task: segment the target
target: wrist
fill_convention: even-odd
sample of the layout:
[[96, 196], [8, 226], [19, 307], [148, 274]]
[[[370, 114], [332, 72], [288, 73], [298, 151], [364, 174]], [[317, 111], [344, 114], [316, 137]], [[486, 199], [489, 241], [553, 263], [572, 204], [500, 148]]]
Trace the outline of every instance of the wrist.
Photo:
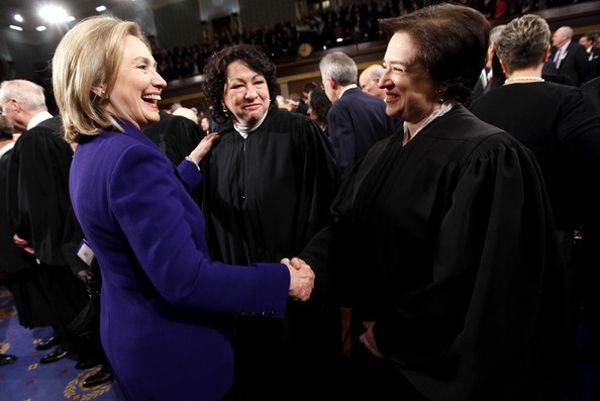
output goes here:
[[192, 163], [200, 170], [199, 161], [195, 161], [192, 157], [188, 156], [187, 157], [186, 155], [185, 160]]

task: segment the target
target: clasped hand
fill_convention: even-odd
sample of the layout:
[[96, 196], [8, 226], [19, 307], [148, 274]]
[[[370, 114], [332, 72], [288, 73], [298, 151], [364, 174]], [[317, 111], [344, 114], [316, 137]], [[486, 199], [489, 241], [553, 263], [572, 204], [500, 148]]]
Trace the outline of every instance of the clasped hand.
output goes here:
[[309, 299], [314, 286], [315, 274], [308, 264], [300, 258], [295, 257], [291, 259], [285, 258], [281, 259], [281, 263], [287, 266], [290, 273], [290, 281], [289, 296], [296, 300], [305, 301]]

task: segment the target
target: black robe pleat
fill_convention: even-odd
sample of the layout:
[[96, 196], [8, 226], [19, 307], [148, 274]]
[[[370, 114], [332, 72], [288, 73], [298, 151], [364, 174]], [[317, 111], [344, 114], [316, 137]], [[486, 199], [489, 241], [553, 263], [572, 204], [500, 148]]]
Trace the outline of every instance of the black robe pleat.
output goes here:
[[[206, 219], [208, 243], [212, 258], [227, 263], [242, 265], [257, 262], [278, 262], [284, 257], [303, 256], [310, 239], [330, 221], [329, 208], [339, 185], [339, 171], [318, 126], [303, 116], [273, 108], [259, 128], [245, 139], [234, 130], [231, 122], [220, 131], [221, 138], [202, 163], [204, 176], [202, 209]], [[311, 301], [304, 303], [289, 301], [288, 318], [280, 320], [241, 319], [237, 321], [235, 344], [238, 372], [236, 386], [241, 389], [242, 399], [281, 399], [283, 390], [293, 385], [292, 377], [302, 372], [329, 369], [337, 338], [336, 323], [326, 305], [327, 272], [307, 259], [318, 276]], [[286, 391], [286, 396], [299, 398], [310, 393], [320, 384], [313, 380], [293, 395]], [[270, 377], [268, 386], [264, 384], [265, 377]], [[314, 375], [325, 381], [326, 375]]]
[[[434, 120], [405, 145], [397, 134], [376, 144], [343, 184], [333, 207], [336, 221], [332, 228], [331, 261], [333, 268], [332, 278], [340, 304], [353, 307], [353, 320], [375, 321], [374, 332], [379, 350], [421, 394], [432, 401], [557, 400], [562, 397], [573, 345], [569, 315], [566, 272], [558, 253], [553, 218], [539, 167], [530, 151], [499, 129], [482, 122], [458, 104], [445, 115]], [[403, 399], [401, 394], [394, 394], [389, 399]]]

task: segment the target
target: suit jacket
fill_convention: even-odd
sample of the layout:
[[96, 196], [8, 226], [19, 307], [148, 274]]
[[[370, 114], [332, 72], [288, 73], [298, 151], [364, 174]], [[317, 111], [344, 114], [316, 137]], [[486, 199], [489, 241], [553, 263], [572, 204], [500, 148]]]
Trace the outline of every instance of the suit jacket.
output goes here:
[[129, 400], [201, 399], [206, 400], [221, 400], [231, 385], [233, 377], [233, 358], [228, 326], [233, 314], [243, 314], [280, 317], [284, 313], [289, 285], [289, 273], [285, 267], [277, 263], [246, 266], [225, 265], [210, 260], [204, 234], [205, 224], [200, 210], [188, 192], [201, 183], [202, 175], [193, 163], [184, 160], [177, 169], [146, 136], [131, 124], [122, 121], [125, 133], [108, 130], [84, 140], [75, 152], [70, 175], [70, 190], [75, 212], [100, 265], [103, 279], [101, 299], [101, 339], [118, 381]]
[[[575, 42], [571, 41], [567, 48], [567, 52], [556, 71], [557, 75], [566, 77], [568, 79], [568, 83], [572, 85], [579, 86], [587, 76], [588, 72], [588, 56], [583, 46]], [[558, 49], [555, 48], [549, 58], [549, 62], [553, 61]]]
[[588, 72], [587, 76], [583, 81], [586, 82], [595, 78], [600, 77], [600, 48], [592, 48], [591, 51], [592, 54], [588, 53], [588, 57], [590, 57], [588, 63]]
[[327, 115], [329, 136], [334, 152], [335, 157], [342, 173], [345, 176], [356, 162], [361, 159], [375, 142], [388, 136], [394, 132], [395, 120], [385, 114], [385, 103], [379, 98], [368, 94], [357, 88], [350, 88], [332, 105]]

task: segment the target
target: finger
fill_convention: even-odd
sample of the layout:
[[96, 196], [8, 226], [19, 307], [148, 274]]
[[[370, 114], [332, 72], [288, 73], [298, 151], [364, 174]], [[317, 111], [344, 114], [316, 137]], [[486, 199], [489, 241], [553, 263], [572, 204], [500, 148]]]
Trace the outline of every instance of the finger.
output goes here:
[[293, 257], [291, 260], [292, 263], [295, 264], [303, 265], [307, 265], [305, 261], [297, 257]]

